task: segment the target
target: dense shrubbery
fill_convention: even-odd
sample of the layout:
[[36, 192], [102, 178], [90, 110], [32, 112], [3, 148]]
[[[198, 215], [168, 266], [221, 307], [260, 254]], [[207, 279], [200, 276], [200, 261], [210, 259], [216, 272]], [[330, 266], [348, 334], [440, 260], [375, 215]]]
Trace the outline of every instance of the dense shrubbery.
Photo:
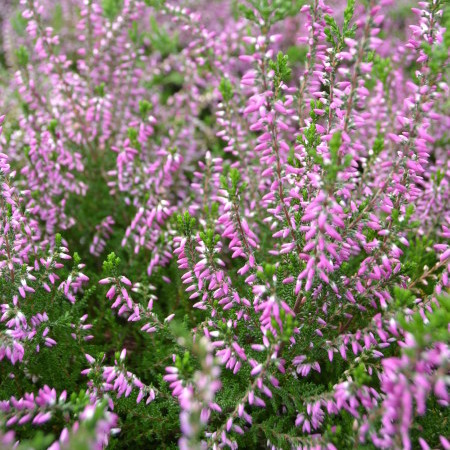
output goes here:
[[448, 439], [450, 214], [448, 140], [448, 54], [450, 13], [442, 0], [424, 2], [355, 0], [142, 1], [138, 0], [2, 0], [1, 5], [0, 89], [3, 131], [0, 140], [0, 447], [7, 449], [171, 448], [372, 449], [450, 448]]

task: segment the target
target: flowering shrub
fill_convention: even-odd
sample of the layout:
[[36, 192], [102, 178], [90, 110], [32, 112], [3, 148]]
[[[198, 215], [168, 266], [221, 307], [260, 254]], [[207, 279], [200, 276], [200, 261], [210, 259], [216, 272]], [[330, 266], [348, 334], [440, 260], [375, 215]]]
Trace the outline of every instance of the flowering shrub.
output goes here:
[[193, 1], [121, 0], [4, 0], [0, 6], [0, 111], [0, 268], [0, 447], [26, 449], [176, 448], [187, 449], [251, 448], [290, 449], [449, 449], [448, 430], [449, 412], [450, 228], [448, 60], [450, 10], [444, 1], [304, 0]]

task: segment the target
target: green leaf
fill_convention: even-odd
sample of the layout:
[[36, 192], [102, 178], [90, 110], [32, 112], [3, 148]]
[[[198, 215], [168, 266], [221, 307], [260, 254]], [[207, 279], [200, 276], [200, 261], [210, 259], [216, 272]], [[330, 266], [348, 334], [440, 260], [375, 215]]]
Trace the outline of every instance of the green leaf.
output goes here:
[[223, 100], [227, 103], [232, 99], [233, 95], [233, 87], [229, 79], [224, 77], [223, 77], [219, 85], [219, 92], [221, 93]]

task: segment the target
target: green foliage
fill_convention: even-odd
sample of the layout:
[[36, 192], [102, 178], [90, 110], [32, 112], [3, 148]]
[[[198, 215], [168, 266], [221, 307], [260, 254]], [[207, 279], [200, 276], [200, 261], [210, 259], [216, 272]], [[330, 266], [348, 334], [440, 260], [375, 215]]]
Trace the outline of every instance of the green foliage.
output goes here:
[[443, 15], [442, 20], [442, 24], [445, 29], [443, 42], [446, 48], [450, 48], [450, 7], [448, 2], [444, 2]]
[[120, 265], [120, 258], [116, 256], [114, 252], [113, 252], [108, 255], [107, 259], [103, 262], [103, 271], [107, 274], [111, 276], [117, 276], [118, 274], [118, 269]]
[[247, 0], [247, 4], [240, 2], [236, 2], [237, 7], [239, 14], [244, 16], [248, 20], [258, 23], [260, 18], [263, 20], [266, 25], [270, 26], [290, 16], [296, 15], [305, 2], [302, 0], [275, 0], [271, 1], [267, 0]]
[[101, 83], [93, 89], [96, 95], [100, 97], [104, 97], [105, 95], [105, 88], [106, 86], [104, 82]]
[[[403, 257], [402, 258], [402, 271], [413, 280], [417, 280], [420, 278], [427, 268], [433, 267], [436, 262], [436, 256], [434, 250], [432, 250], [432, 241], [424, 237], [418, 236], [412, 231], [409, 235], [410, 247], [405, 248]], [[433, 291], [435, 283], [432, 278], [428, 280], [427, 285], [420, 286], [427, 294]]]
[[144, 0], [146, 5], [148, 6], [152, 6], [155, 8], [162, 8], [165, 3], [165, 0]]
[[305, 131], [304, 130], [303, 136], [298, 136], [298, 141], [305, 146], [305, 149], [308, 155], [315, 164], [323, 165], [323, 157], [317, 153], [317, 148], [321, 141], [321, 137], [316, 128], [316, 123], [318, 122], [319, 116], [314, 113], [314, 109], [320, 108], [320, 103], [317, 101], [311, 101], [311, 109], [310, 116], [312, 120], [311, 123]]
[[286, 52], [288, 59], [291, 63], [292, 64], [296, 64], [303, 63], [306, 61], [306, 57], [308, 52], [308, 48], [305, 46], [295, 45], [297, 46], [292, 46], [287, 49]]
[[145, 83], [145, 87], [150, 89], [157, 86], [160, 92], [161, 104], [166, 105], [168, 100], [172, 95], [180, 90], [184, 82], [184, 78], [182, 74], [176, 71], [173, 71], [167, 74], [161, 74], [154, 77], [151, 82]]
[[62, 28], [64, 24], [63, 10], [61, 5], [57, 3], [54, 7], [52, 21], [52, 26], [54, 30], [58, 33]]
[[16, 58], [17, 60], [17, 64], [22, 67], [26, 67], [28, 63], [29, 59], [29, 54], [27, 48], [24, 46], [20, 46], [15, 52]]
[[131, 40], [135, 45], [138, 45], [140, 40], [139, 30], [138, 29], [138, 25], [136, 21], [131, 22], [131, 26], [128, 32]]
[[[400, 314], [398, 320], [403, 329], [413, 335], [418, 348], [422, 349], [434, 342], [448, 342], [450, 339], [450, 334], [448, 328], [450, 321], [450, 296], [447, 294], [438, 296], [439, 306], [431, 303], [432, 311], [425, 313], [427, 321], [418, 311], [408, 318], [404, 315]], [[417, 350], [414, 347], [402, 349], [407, 353], [413, 353]]]
[[195, 218], [190, 216], [189, 212], [185, 211], [184, 215], [178, 214], [177, 219], [179, 230], [183, 235], [188, 236], [186, 237], [191, 236], [195, 228], [196, 220]]
[[376, 80], [380, 80], [383, 84], [386, 89], [387, 83], [388, 78], [392, 71], [392, 64], [390, 58], [383, 58], [374, 52], [373, 51], [368, 53], [367, 62], [372, 62], [372, 71], [371, 78], [366, 80], [366, 87], [369, 89], [374, 89], [376, 82]]
[[349, 26], [354, 14], [355, 4], [356, 0], [348, 0], [346, 9], [344, 11], [344, 18], [343, 31], [345, 32], [349, 30]]
[[220, 240], [220, 237], [217, 233], [216, 235], [214, 229], [208, 229], [204, 232], [202, 231], [199, 233], [200, 237], [205, 244], [208, 250], [212, 251], [214, 247]]
[[53, 136], [54, 137], [56, 137], [56, 129], [58, 125], [58, 121], [55, 119], [51, 119], [50, 123], [49, 121], [48, 129]]
[[29, 449], [38, 450], [44, 450], [48, 449], [55, 439], [54, 435], [50, 433], [46, 434], [40, 430], [31, 438], [23, 440], [17, 448], [21, 450], [31, 450]]
[[339, 27], [334, 17], [325, 14], [325, 21], [327, 26], [324, 30], [328, 42], [334, 45], [335, 51], [339, 51], [345, 47], [345, 38], [354, 38], [356, 30], [356, 25], [350, 26], [350, 23], [353, 17], [355, 5], [355, 0], [348, 0], [346, 8], [344, 12], [344, 20], [343, 24], [342, 29]]
[[334, 133], [329, 143], [330, 154], [328, 158], [317, 152], [317, 148], [321, 141], [320, 135], [316, 129], [316, 123], [318, 116], [314, 113], [314, 109], [320, 106], [316, 103], [311, 103], [311, 118], [313, 119], [311, 123], [304, 133], [304, 137], [300, 137], [299, 140], [305, 147], [307, 153], [313, 163], [321, 166], [324, 170], [324, 177], [328, 185], [332, 186], [336, 182], [339, 172], [348, 167], [349, 167], [352, 161], [352, 154], [346, 154], [344, 158], [341, 157], [340, 150], [342, 143], [342, 137], [341, 132]]
[[127, 134], [130, 141], [130, 143], [135, 149], [139, 150], [141, 149], [141, 145], [139, 141], [138, 140], [138, 136], [139, 134], [137, 129], [132, 127], [129, 127], [127, 131]]
[[274, 85], [277, 90], [281, 83], [287, 83], [291, 76], [291, 70], [288, 65], [288, 56], [283, 54], [282, 52], [279, 52], [275, 61], [270, 60], [269, 63], [270, 68], [274, 71], [275, 75], [274, 80]]
[[384, 150], [385, 146], [385, 140], [384, 133], [381, 132], [381, 127], [379, 123], [377, 125], [377, 133], [370, 156], [370, 160], [372, 161], [376, 159], [379, 154]]
[[15, 32], [20, 36], [24, 36], [26, 31], [25, 32], [26, 28], [28, 22], [22, 15], [20, 11], [18, 11], [16, 15], [12, 18], [11, 23], [12, 26]]
[[428, 57], [428, 66], [431, 72], [435, 76], [442, 72], [442, 67], [445, 66], [448, 60], [448, 50], [449, 46], [445, 43], [438, 45], [432, 46], [424, 41], [422, 44], [422, 48], [424, 52]]
[[123, 0], [102, 0], [101, 4], [102, 6], [103, 13], [107, 19], [108, 18], [112, 22], [117, 16], [121, 10], [123, 6]]
[[239, 195], [240, 192], [244, 192], [247, 187], [247, 182], [241, 183], [241, 175], [238, 169], [234, 168], [230, 168], [227, 174], [222, 174], [220, 178], [223, 189], [227, 190], [231, 200], [236, 199]]
[[233, 97], [233, 88], [231, 83], [229, 79], [224, 77], [225, 78], [222, 78], [220, 83], [219, 86], [219, 90], [225, 103], [228, 103]]
[[372, 377], [368, 374], [367, 369], [364, 364], [365, 363], [361, 363], [352, 371], [352, 375], [355, 382], [358, 386], [369, 385], [371, 381]]
[[179, 40], [177, 32], [171, 35], [162, 27], [158, 23], [155, 17], [151, 15], [150, 22], [150, 26], [151, 32], [143, 34], [150, 40], [152, 48], [161, 54], [164, 59], [171, 54], [177, 53], [179, 50]]
[[147, 119], [150, 112], [153, 108], [153, 105], [149, 102], [145, 100], [140, 100], [139, 103], [139, 110], [142, 120], [146, 120]]
[[431, 178], [434, 182], [435, 185], [439, 188], [445, 176], [444, 172], [439, 169], [436, 172], [431, 174]]
[[450, 423], [450, 412], [448, 406], [447, 408], [439, 404], [434, 397], [431, 396], [427, 401], [427, 412], [425, 415], [417, 417], [415, 426], [412, 431], [413, 448], [416, 448], [420, 445], [418, 441], [419, 438], [423, 438], [429, 444], [431, 448], [440, 448], [441, 442], [438, 436], [443, 436], [448, 435], [447, 429], [448, 430]]

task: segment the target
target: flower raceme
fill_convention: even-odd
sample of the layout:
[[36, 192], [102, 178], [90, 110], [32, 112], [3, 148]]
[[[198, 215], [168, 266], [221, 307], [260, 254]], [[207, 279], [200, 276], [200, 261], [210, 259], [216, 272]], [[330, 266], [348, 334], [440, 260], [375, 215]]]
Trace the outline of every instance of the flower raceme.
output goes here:
[[146, 448], [217, 449], [221, 448], [328, 449], [365, 447], [387, 449], [450, 448], [445, 429], [448, 410], [450, 236], [447, 79], [450, 10], [443, 0], [417, 2], [289, 0], [208, 3], [146, 0], [62, 0], [23, 0], [0, 5], [0, 86], [2, 115], [0, 121], [0, 446], [7, 448]]

